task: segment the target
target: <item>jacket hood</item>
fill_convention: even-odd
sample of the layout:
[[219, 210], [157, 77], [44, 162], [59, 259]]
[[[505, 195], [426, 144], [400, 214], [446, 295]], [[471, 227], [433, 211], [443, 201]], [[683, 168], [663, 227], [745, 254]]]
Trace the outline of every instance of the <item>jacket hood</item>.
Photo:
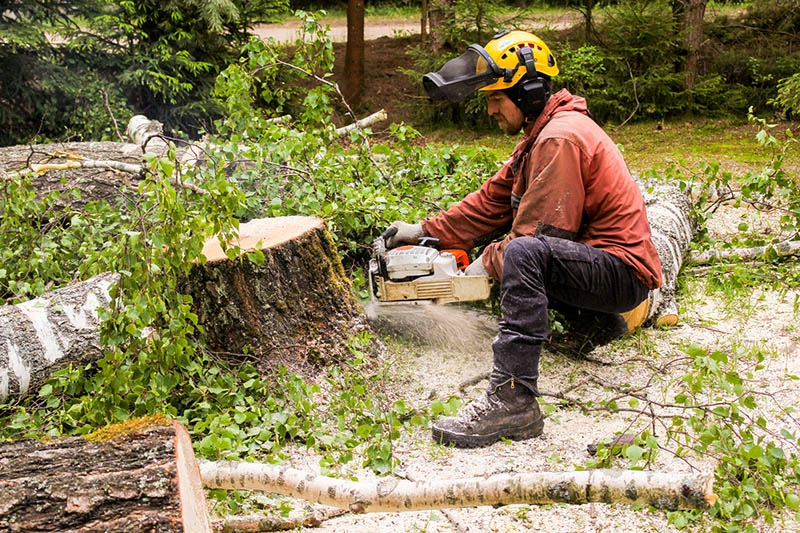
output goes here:
[[533, 122], [528, 124], [525, 128], [525, 136], [534, 139], [541, 131], [548, 122], [558, 113], [568, 111], [576, 111], [584, 114], [589, 115], [587, 104], [585, 98], [573, 95], [566, 89], [562, 89], [550, 97], [540, 115]]

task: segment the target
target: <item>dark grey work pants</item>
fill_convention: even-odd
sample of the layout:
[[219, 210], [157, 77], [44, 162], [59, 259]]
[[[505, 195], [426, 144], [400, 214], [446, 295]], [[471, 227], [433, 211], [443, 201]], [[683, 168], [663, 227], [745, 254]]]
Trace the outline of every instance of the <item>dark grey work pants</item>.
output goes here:
[[553, 237], [538, 236], [516, 238], [508, 243], [505, 250], [500, 304], [502, 315], [499, 332], [493, 343], [494, 365], [490, 386], [499, 384], [512, 377], [538, 395], [537, 384], [539, 359], [542, 346], [549, 334], [548, 307], [564, 306], [602, 313], [618, 314], [633, 309], [647, 297], [649, 290], [620, 259], [608, 253], [581, 243]]

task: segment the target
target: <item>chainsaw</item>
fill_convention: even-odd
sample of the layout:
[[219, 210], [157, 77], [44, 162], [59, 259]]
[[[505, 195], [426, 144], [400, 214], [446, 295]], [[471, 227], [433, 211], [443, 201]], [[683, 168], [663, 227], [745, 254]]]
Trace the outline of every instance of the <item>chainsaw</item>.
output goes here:
[[417, 245], [402, 246], [387, 250], [385, 241], [397, 232], [396, 228], [390, 227], [373, 242], [373, 256], [369, 264], [368, 275], [372, 301], [383, 303], [403, 302], [444, 304], [488, 299], [491, 291], [491, 278], [481, 275], [477, 276], [467, 275], [462, 271], [469, 265], [469, 257], [464, 250], [438, 250], [438, 239], [423, 237]]

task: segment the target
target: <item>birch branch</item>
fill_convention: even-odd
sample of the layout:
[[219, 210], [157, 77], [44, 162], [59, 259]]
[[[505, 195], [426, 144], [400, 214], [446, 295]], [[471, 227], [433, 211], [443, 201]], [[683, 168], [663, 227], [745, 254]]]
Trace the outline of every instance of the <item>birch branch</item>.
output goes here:
[[[99, 168], [119, 171], [134, 174], [138, 174], [145, 170], [145, 166], [117, 161], [111, 160], [93, 160], [84, 158], [74, 154], [66, 154], [67, 160], [62, 162], [52, 162], [29, 165], [30, 170], [40, 176], [49, 171], [54, 170], [64, 170], [82, 168]], [[206, 190], [193, 184], [184, 182], [174, 176], [169, 181], [174, 185], [192, 191], [198, 194], [205, 195], [209, 194]]]
[[776, 255], [780, 257], [800, 254], [800, 241], [783, 241], [769, 245], [747, 248], [741, 248], [721, 250], [708, 250], [698, 253], [692, 253], [689, 258], [691, 262], [697, 265], [706, 265], [720, 260], [724, 261], [733, 259], [748, 260], [753, 260], [758, 258], [766, 253], [770, 250], [774, 251]]
[[343, 136], [355, 129], [362, 129], [376, 123], [387, 119], [387, 113], [382, 109], [354, 123], [353, 123], [335, 130], [335, 133], [339, 136]]
[[593, 470], [566, 472], [546, 472], [494, 475], [489, 477], [415, 482], [393, 478], [383, 479], [374, 484], [322, 476], [284, 466], [261, 463], [231, 462], [200, 462], [200, 471], [204, 486], [209, 489], [246, 490], [270, 492], [303, 499], [356, 512], [392, 512], [492, 505], [527, 504], [539, 505], [559, 503], [581, 504], [597, 502], [652, 506], [661, 509], [706, 509], [717, 500], [712, 487], [713, 475], [707, 474], [662, 473], [626, 470]]

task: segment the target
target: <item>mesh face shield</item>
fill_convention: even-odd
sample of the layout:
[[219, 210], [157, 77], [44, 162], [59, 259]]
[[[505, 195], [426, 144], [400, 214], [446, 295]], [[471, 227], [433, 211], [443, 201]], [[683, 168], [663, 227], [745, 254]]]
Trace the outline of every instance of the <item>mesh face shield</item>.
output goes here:
[[484, 48], [473, 43], [462, 55], [447, 62], [439, 71], [426, 74], [423, 78], [423, 86], [432, 100], [446, 100], [451, 103], [457, 103], [481, 88], [490, 85], [508, 74], [496, 64]]

